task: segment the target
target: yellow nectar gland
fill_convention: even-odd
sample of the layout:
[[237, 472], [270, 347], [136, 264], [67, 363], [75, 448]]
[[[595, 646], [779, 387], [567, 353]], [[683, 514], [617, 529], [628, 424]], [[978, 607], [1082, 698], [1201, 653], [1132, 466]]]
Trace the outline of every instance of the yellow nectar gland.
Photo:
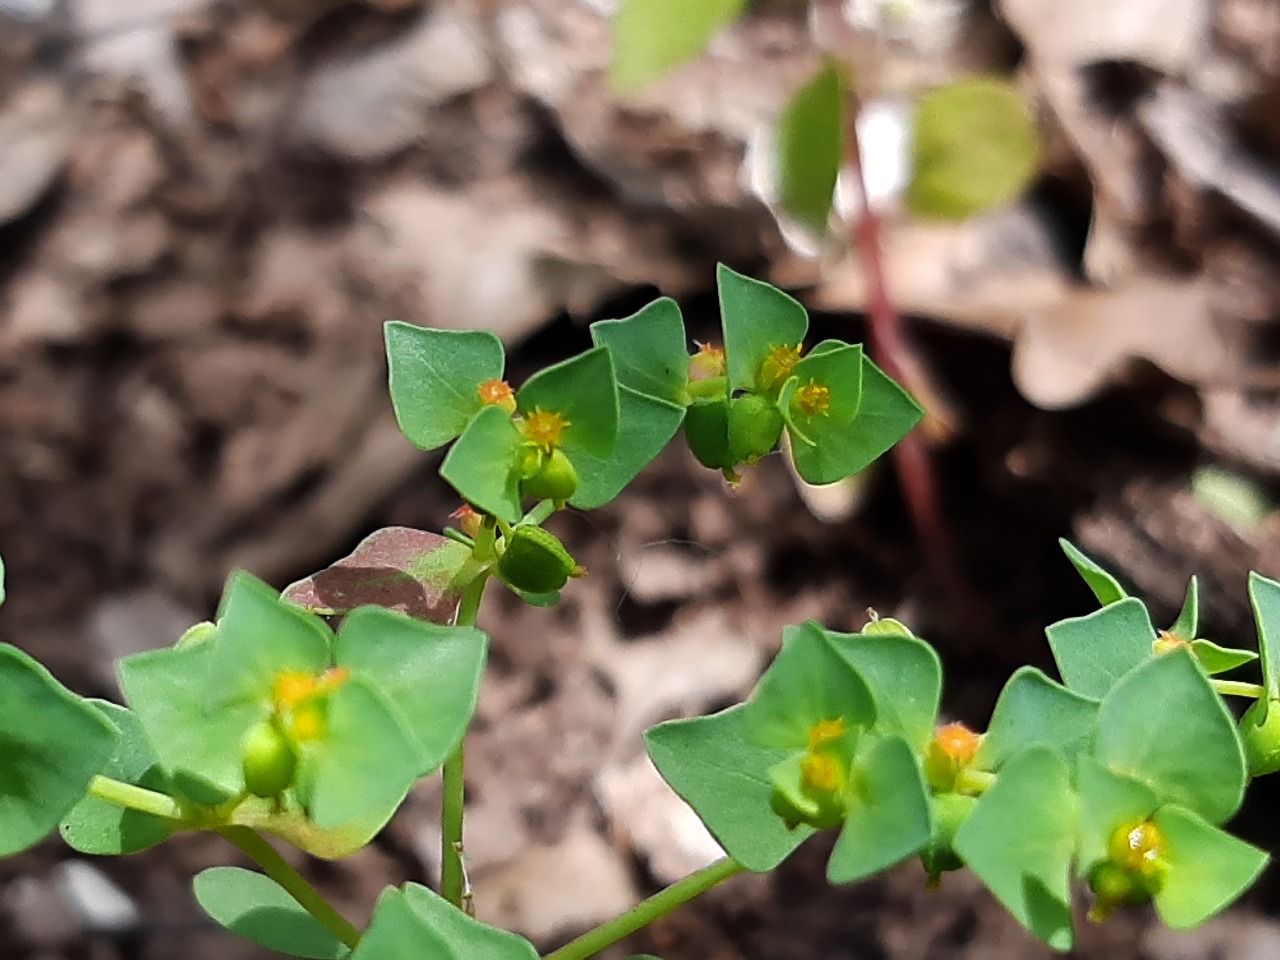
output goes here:
[[830, 411], [830, 388], [810, 380], [808, 384], [797, 390], [793, 398], [792, 402], [796, 409], [810, 417], [828, 415]]
[[536, 409], [523, 420], [523, 431], [526, 437], [546, 453], [553, 451], [560, 443], [563, 433], [572, 424], [557, 413]]
[[810, 754], [801, 759], [801, 784], [807, 791], [820, 794], [834, 794], [840, 789], [842, 777], [839, 765], [833, 758], [824, 755]]
[[288, 725], [289, 732], [294, 740], [298, 742], [312, 742], [322, 739], [325, 731], [325, 717], [323, 709], [317, 704], [312, 703], [305, 705], [292, 713]]
[[689, 377], [690, 381], [698, 381], [726, 375], [726, 362], [723, 348], [707, 343], [698, 343], [698, 351], [690, 358]]
[[958, 766], [964, 766], [971, 762], [975, 756], [981, 743], [981, 737], [961, 723], [956, 722], [940, 726], [935, 733], [935, 742], [937, 750], [944, 756], [951, 760]]
[[1167, 847], [1163, 834], [1153, 822], [1145, 820], [1135, 824], [1121, 827], [1112, 834], [1108, 846], [1108, 852], [1112, 861], [1118, 865], [1149, 880], [1158, 879], [1165, 863]]
[[809, 733], [808, 744], [809, 751], [813, 752], [840, 739], [846, 733], [847, 727], [843, 718], [823, 719], [812, 726]]
[[495, 378], [483, 382], [478, 385], [478, 393], [482, 404], [498, 406], [509, 413], [514, 413], [516, 406], [516, 402], [512, 388], [503, 380]]
[[769, 352], [761, 366], [759, 380], [761, 389], [769, 390], [783, 382], [790, 376], [792, 371], [801, 358], [801, 344], [793, 345], [771, 346]]
[[1154, 655], [1159, 655], [1173, 651], [1181, 647], [1186, 647], [1190, 646], [1189, 642], [1166, 631], [1161, 631], [1159, 636], [1153, 643], [1152, 647]]
[[274, 677], [273, 688], [273, 697], [277, 711], [294, 711], [310, 700], [331, 692], [341, 685], [349, 676], [349, 669], [342, 667], [331, 667], [318, 675], [300, 671], [283, 671]]

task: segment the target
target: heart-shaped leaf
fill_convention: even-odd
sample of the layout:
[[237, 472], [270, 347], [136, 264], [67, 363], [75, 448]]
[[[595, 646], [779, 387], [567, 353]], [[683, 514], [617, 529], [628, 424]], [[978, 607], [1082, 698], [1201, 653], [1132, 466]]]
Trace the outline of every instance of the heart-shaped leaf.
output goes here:
[[1005, 686], [996, 704], [989, 727], [975, 760], [982, 769], [997, 770], [1015, 754], [1035, 746], [1052, 747], [1068, 759], [1092, 746], [1099, 706], [1098, 701], [1081, 696], [1054, 682], [1036, 668], [1024, 667], [1014, 673]]
[[609, 347], [599, 346], [578, 356], [543, 369], [528, 380], [517, 393], [518, 410], [526, 416], [537, 409], [558, 414], [566, 421], [560, 445], [571, 461], [578, 450], [597, 458], [608, 458], [612, 453], [618, 432], [619, 420], [618, 384]]
[[741, 390], [764, 393], [766, 385], [762, 383], [762, 371], [774, 350], [800, 347], [808, 328], [809, 318], [806, 310], [798, 301], [772, 286], [737, 273], [722, 264], [717, 267], [717, 276], [729, 389], [732, 393]]
[[214, 867], [203, 871], [195, 877], [193, 884], [196, 899], [207, 914], [223, 927], [252, 942], [286, 955], [321, 960], [336, 960], [349, 954], [348, 948], [322, 925], [274, 881], [265, 875], [237, 867]]
[[522, 515], [516, 457], [524, 439], [509, 414], [495, 406], [486, 406], [473, 417], [440, 466], [440, 474], [461, 496], [481, 510], [510, 523], [516, 523]]
[[[827, 638], [839, 655], [851, 664], [867, 685], [873, 697], [877, 731], [900, 735], [916, 749], [922, 749], [931, 737], [938, 713], [942, 683], [941, 664], [932, 646], [917, 638], [899, 633], [882, 632], [886, 628], [870, 625], [860, 634], [842, 634], [825, 631]], [[892, 621], [882, 620], [878, 624], [887, 624]]]
[[612, 353], [619, 385], [643, 395], [683, 406], [687, 400], [686, 393], [689, 371], [686, 335], [680, 308], [674, 300], [664, 297], [650, 303], [631, 316], [621, 319], [597, 321], [589, 327], [595, 345], [608, 347]]
[[1168, 869], [1163, 883], [1154, 896], [1156, 912], [1171, 929], [1182, 930], [1197, 926], [1230, 904], [1251, 885], [1264, 868], [1269, 858], [1267, 854], [1219, 829], [1195, 814], [1176, 805], [1167, 805], [1155, 813], [1154, 822], [1166, 840]]
[[572, 458], [579, 477], [578, 489], [570, 499], [571, 505], [586, 510], [595, 509], [613, 500], [666, 446], [679, 429], [685, 416], [685, 407], [620, 386], [618, 393], [620, 421], [618, 434], [612, 452], [606, 458], [598, 458], [581, 449], [573, 451]]
[[1155, 632], [1145, 606], [1137, 598], [1125, 598], [1114, 602], [1086, 616], [1061, 621], [1046, 628], [1046, 636], [1066, 686], [1075, 692], [1088, 698], [1101, 699], [1128, 672], [1151, 658]]

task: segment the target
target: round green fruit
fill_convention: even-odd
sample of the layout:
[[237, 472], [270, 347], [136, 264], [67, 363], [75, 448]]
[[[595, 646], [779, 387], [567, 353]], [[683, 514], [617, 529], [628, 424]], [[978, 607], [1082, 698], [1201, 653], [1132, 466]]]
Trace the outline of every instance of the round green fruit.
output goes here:
[[292, 784], [297, 771], [297, 753], [289, 739], [272, 720], [268, 719], [253, 726], [246, 735], [242, 744], [242, 766], [246, 790], [252, 795], [265, 798], [276, 797]]
[[772, 451], [778, 442], [783, 429], [783, 418], [775, 403], [759, 395], [747, 394], [735, 398], [730, 402], [728, 416], [729, 453], [734, 464], [754, 461]]
[[1255, 777], [1280, 771], [1280, 701], [1270, 701], [1258, 700], [1246, 711], [1239, 724], [1250, 775]]
[[517, 526], [506, 539], [505, 546], [498, 563], [498, 572], [503, 581], [518, 590], [533, 594], [551, 593], [562, 588], [570, 577], [580, 569], [561, 541], [551, 532], [536, 526]]
[[684, 423], [685, 437], [691, 451], [701, 464], [712, 469], [726, 469], [737, 465], [730, 452], [728, 428], [729, 418], [729, 400], [722, 396], [710, 399], [696, 399], [687, 408]]
[[521, 491], [523, 495], [540, 500], [550, 500], [562, 503], [569, 500], [578, 488], [579, 478], [573, 465], [561, 450], [556, 449], [544, 458], [536, 470], [521, 482]]

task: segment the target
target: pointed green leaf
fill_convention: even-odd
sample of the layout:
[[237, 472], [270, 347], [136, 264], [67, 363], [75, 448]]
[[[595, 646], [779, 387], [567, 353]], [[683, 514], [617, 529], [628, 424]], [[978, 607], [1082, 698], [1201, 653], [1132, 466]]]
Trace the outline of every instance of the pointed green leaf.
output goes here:
[[795, 93], [778, 120], [776, 137], [778, 192], [782, 208], [819, 237], [826, 234], [837, 179], [844, 157], [845, 116], [844, 82], [840, 69], [829, 61], [815, 76]]
[[611, 79], [614, 89], [622, 93], [634, 92], [656, 81], [676, 67], [698, 56], [705, 48], [712, 36], [734, 21], [745, 6], [746, 0], [701, 0], [693, 4], [686, 0], [623, 0], [614, 18]]
[[0, 857], [10, 856], [37, 844], [56, 829], [61, 818], [86, 795], [91, 779], [103, 769], [112, 753], [119, 735], [112, 724], [97, 710], [62, 686], [42, 665], [15, 647], [0, 643], [0, 757]]
[[[137, 852], [160, 843], [172, 834], [174, 825], [170, 820], [135, 810], [128, 809], [87, 794], [67, 815], [59, 827], [65, 841], [79, 852], [94, 855], [119, 855]], [[100, 774], [113, 779], [165, 793], [170, 791], [168, 779], [160, 768], [158, 759], [136, 716], [126, 709], [105, 701], [91, 700], [90, 704], [112, 723], [119, 735], [114, 752]]]
[[390, 321], [384, 327], [392, 404], [402, 432], [417, 447], [426, 451], [442, 446], [460, 435], [471, 418], [483, 406], [477, 387], [488, 380], [502, 379], [505, 360], [502, 342], [491, 332], [429, 329], [398, 321]]
[[1151, 658], [1155, 633], [1145, 606], [1137, 598], [1127, 598], [1110, 604], [1086, 616], [1061, 621], [1046, 628], [1046, 635], [1066, 687], [1083, 696], [1100, 699], [1128, 672]]
[[1175, 622], [1168, 631], [1171, 635], [1182, 640], [1191, 641], [1195, 640], [1198, 635], [1199, 612], [1198, 597], [1198, 582], [1197, 577], [1193, 575], [1189, 581], [1183, 605]]
[[809, 322], [807, 311], [799, 302], [775, 287], [737, 273], [722, 264], [717, 267], [717, 276], [725, 354], [730, 391], [747, 390], [761, 393], [760, 376], [762, 367], [773, 349], [784, 347], [798, 348], [802, 344]]
[[1228, 672], [1258, 659], [1258, 654], [1253, 651], [1233, 648], [1225, 648], [1205, 639], [1197, 639], [1190, 643], [1192, 651], [1206, 673], [1211, 676]]
[[601, 346], [542, 370], [529, 379], [516, 394], [519, 411], [526, 415], [539, 409], [560, 414], [567, 422], [560, 445], [572, 460], [576, 451], [583, 451], [594, 457], [605, 458], [611, 455], [617, 437], [619, 422], [618, 384], [610, 348]]
[[282, 672], [318, 673], [329, 664], [333, 634], [321, 619], [286, 602], [269, 586], [247, 572], [237, 570], [228, 579], [221, 605], [216, 637], [212, 643], [210, 670], [218, 682], [209, 686], [208, 696], [211, 704], [220, 705], [243, 699], [266, 702], [271, 698], [275, 677]]
[[1117, 830], [1128, 828], [1149, 818], [1160, 805], [1160, 800], [1151, 788], [1133, 779], [1119, 775], [1090, 757], [1081, 757], [1078, 762], [1078, 776], [1081, 804], [1081, 819], [1080, 840], [1077, 852], [1077, 872], [1085, 877], [1096, 864], [1109, 858], [1109, 841]]
[[409, 909], [439, 936], [446, 946], [448, 960], [536, 960], [537, 952], [527, 940], [513, 933], [493, 927], [470, 917], [428, 888], [417, 883], [407, 883], [402, 887]]
[[194, 894], [202, 909], [217, 923], [247, 940], [286, 955], [321, 960], [335, 960], [348, 954], [347, 947], [314, 918], [274, 881], [262, 874], [238, 867], [214, 867], [200, 872], [193, 880]]
[[1013, 200], [1033, 181], [1040, 164], [1040, 138], [1027, 100], [1012, 83], [989, 77], [974, 77], [944, 85], [927, 92], [917, 103], [912, 138], [913, 177], [906, 194], [907, 207], [918, 216], [958, 221]]
[[922, 850], [929, 842], [933, 833], [932, 811], [919, 763], [910, 746], [901, 737], [864, 734], [859, 739], [859, 748], [852, 775], [854, 779], [845, 822], [828, 863], [827, 876], [832, 884], [851, 883], [879, 872]]
[[488, 635], [474, 627], [444, 626], [422, 622], [378, 607], [361, 607], [345, 618], [339, 633], [335, 653], [336, 664], [349, 669], [353, 675], [372, 680], [400, 712], [401, 718], [420, 748], [418, 775], [422, 777], [439, 766], [458, 744], [474, 712], [488, 647]]
[[214, 805], [240, 793], [243, 787], [240, 745], [250, 726], [269, 715], [270, 703], [242, 699], [219, 705], [213, 702], [222, 680], [213, 670], [215, 640], [143, 653], [123, 658], [118, 665], [121, 686], [130, 705], [176, 791], [198, 803]]
[[644, 395], [684, 406], [689, 370], [689, 358], [684, 324], [679, 306], [673, 299], [663, 297], [649, 304], [636, 313], [624, 319], [597, 321], [589, 327], [595, 345], [608, 347], [612, 352], [619, 385]]
[[421, 748], [402, 720], [396, 706], [372, 682], [354, 675], [327, 697], [326, 725], [323, 737], [304, 746], [304, 758], [299, 772], [298, 795], [312, 819], [321, 827], [338, 827], [365, 816], [390, 819], [419, 773]]
[[1117, 602], [1126, 598], [1127, 594], [1116, 578], [1064, 538], [1060, 538], [1059, 543], [1064, 552], [1103, 606]]
[[1115, 772], [1149, 785], [1164, 801], [1180, 803], [1218, 825], [1238, 810], [1247, 780], [1244, 753], [1233, 718], [1187, 649], [1181, 648], [1149, 660], [1119, 681], [1103, 701], [1099, 713], [1095, 757]]
[[988, 730], [975, 760], [983, 769], [996, 770], [1015, 755], [1034, 746], [1051, 747], [1070, 758], [1091, 747], [1099, 704], [1054, 682], [1038, 669], [1024, 666], [1012, 675], [997, 701]]
[[583, 510], [595, 509], [613, 500], [666, 446], [681, 426], [685, 413], [684, 407], [621, 386], [619, 390], [619, 431], [612, 454], [605, 458], [597, 458], [581, 449], [573, 451], [572, 457], [579, 476], [579, 486], [569, 503]]
[[849, 661], [840, 654], [818, 623], [812, 621], [784, 629], [781, 650], [758, 684], [744, 708], [744, 720], [751, 739], [766, 749], [803, 750], [808, 748], [811, 728], [819, 721], [841, 719], [848, 728], [870, 725], [875, 719], [875, 702], [866, 682]]
[[1047, 748], [1037, 747], [1009, 759], [994, 784], [981, 798], [957, 833], [954, 846], [960, 857], [1025, 928], [1056, 950], [1070, 950], [1073, 940], [1069, 871], [1079, 822], [1079, 798], [1072, 792], [1068, 766], [1064, 758]]
[[[1249, 581], [1249, 593], [1258, 629], [1260, 655], [1265, 686], [1267, 691], [1267, 702], [1280, 700], [1280, 584], [1251, 571]], [[1266, 719], [1265, 712], [1258, 719], [1259, 724]]]
[[1229, 905], [1254, 882], [1270, 859], [1266, 853], [1213, 826], [1194, 813], [1175, 805], [1168, 805], [1156, 812], [1154, 822], [1166, 839], [1168, 869], [1161, 887], [1154, 896], [1156, 912], [1171, 929], [1184, 930], [1197, 926]]
[[374, 605], [401, 612], [418, 619], [441, 624], [452, 623], [464, 588], [476, 570], [469, 547], [432, 532], [396, 526], [379, 529], [365, 537], [350, 554], [316, 573], [287, 587], [281, 595], [288, 602], [324, 616], [345, 614], [363, 605]]
[[440, 474], [461, 496], [479, 509], [507, 522], [516, 523], [522, 514], [516, 463], [523, 437], [510, 416], [496, 406], [488, 406], [479, 411], [450, 450], [440, 468]]
[[[792, 376], [784, 385], [779, 396], [778, 404], [787, 425], [798, 439], [819, 447], [843, 434], [856, 415], [861, 400], [862, 346], [840, 344], [836, 348], [813, 352], [795, 365]], [[826, 389], [827, 409], [815, 413], [805, 410], [805, 388], [813, 386]]]
[[[942, 682], [941, 665], [932, 645], [914, 637], [897, 633], [873, 632], [871, 623], [861, 634], [842, 634], [824, 631], [838, 654], [852, 665], [867, 685], [873, 697], [877, 729], [882, 732], [900, 735], [915, 748], [922, 749], [931, 737], [937, 720]], [[879, 620], [879, 626], [895, 622], [887, 620]]]
[[645, 740], [649, 754], [665, 781], [692, 807], [726, 852], [751, 872], [768, 872], [784, 860], [814, 830], [804, 826], [789, 831], [770, 806], [774, 789], [768, 773], [772, 767], [786, 758], [788, 751], [764, 749], [747, 740], [741, 705], [714, 715], [664, 723], [646, 731]]

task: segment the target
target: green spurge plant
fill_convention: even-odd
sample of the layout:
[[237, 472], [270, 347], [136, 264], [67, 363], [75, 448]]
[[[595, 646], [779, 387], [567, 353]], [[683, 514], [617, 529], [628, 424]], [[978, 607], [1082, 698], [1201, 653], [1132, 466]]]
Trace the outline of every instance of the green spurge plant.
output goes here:
[[[231, 575], [215, 620], [192, 627], [169, 648], [126, 657], [118, 668], [127, 706], [78, 698], [18, 648], [0, 647], [0, 854], [21, 852], [56, 830], [79, 852], [107, 855], [141, 851], [180, 831], [214, 831], [236, 845], [262, 869], [214, 868], [195, 877], [195, 894], [211, 917], [242, 936], [291, 956], [368, 960], [416, 956], [534, 960], [529, 941], [474, 920], [464, 866], [463, 746], [485, 664], [487, 636], [474, 625], [484, 586], [495, 579], [529, 602], [549, 605], [582, 569], [545, 523], [567, 505], [589, 510], [613, 499], [681, 429], [697, 459], [732, 478], [783, 443], [804, 479], [829, 484], [861, 470], [915, 426], [921, 410], [854, 345], [828, 340], [807, 347], [808, 314], [780, 290], [720, 268], [723, 346], [702, 345], [691, 355], [678, 305], [662, 298], [630, 317], [593, 324], [594, 348], [509, 387], [501, 343], [491, 335], [387, 324], [392, 402], [407, 438], [426, 450], [452, 444], [440, 471], [466, 504], [444, 535], [395, 527], [374, 533], [351, 556], [279, 593], [243, 571]], [[811, 621], [785, 630], [780, 651], [748, 700], [714, 715], [663, 723], [646, 733], [647, 750], [664, 778], [696, 811], [727, 855], [548, 955], [547, 960], [583, 960], [738, 871], [770, 871], [816, 831], [837, 833], [826, 871], [832, 884], [854, 883], [918, 855], [934, 884], [948, 871], [970, 868], [1028, 930], [1058, 950], [1072, 946], [1071, 893], [1076, 879], [1092, 890], [1094, 919], [1148, 899], [1174, 928], [1195, 926], [1234, 900], [1260, 873], [1267, 855], [1221, 829], [1241, 805], [1248, 779], [1280, 768], [1280, 584], [1255, 575], [1249, 584], [1260, 632], [1262, 684], [1220, 678], [1259, 657], [1199, 638], [1196, 581], [1175, 624], [1162, 632], [1113, 576], [1065, 542], [1064, 548], [1103, 606], [1046, 630], [1063, 682], [1026, 667], [1009, 679], [983, 735], [938, 719], [943, 676], [936, 651], [898, 621], [873, 619], [859, 634], [837, 633]], [[444, 768], [440, 893], [413, 882], [384, 891], [363, 931], [341, 916], [265, 838], [274, 836], [320, 858], [343, 858], [370, 842], [421, 777]], [[1257, 700], [1237, 726], [1222, 697]]]

